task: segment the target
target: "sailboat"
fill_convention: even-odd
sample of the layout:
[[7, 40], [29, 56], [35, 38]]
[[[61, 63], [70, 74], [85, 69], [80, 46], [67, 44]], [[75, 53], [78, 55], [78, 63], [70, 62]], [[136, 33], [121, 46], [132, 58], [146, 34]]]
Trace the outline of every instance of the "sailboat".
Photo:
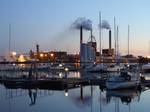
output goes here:
[[119, 28], [117, 25], [117, 32], [116, 29], [116, 21], [114, 17], [114, 32], [115, 46], [115, 55], [114, 53], [115, 57], [114, 55], [115, 59], [115, 63], [108, 66], [107, 71], [110, 72], [119, 72], [123, 69], [125, 69], [125, 66], [120, 64], [119, 61], [119, 39], [118, 41], [119, 35]]
[[[130, 88], [138, 87], [140, 84], [140, 77], [139, 73], [133, 74], [130, 73], [126, 70], [122, 70], [124, 71], [121, 71], [119, 75], [116, 75], [108, 78], [107, 82], [106, 80], [106, 85], [107, 89], [113, 89], [111, 90], [115, 89], [119, 89]], [[129, 39], [129, 26], [128, 28], [128, 41]], [[128, 55], [129, 53], [129, 43], [128, 45]]]
[[126, 71], [122, 71], [122, 72], [119, 73], [121, 74], [113, 76], [108, 78], [107, 82], [106, 80], [106, 85], [107, 89], [112, 89], [110, 90], [117, 89], [132, 88], [138, 87], [140, 84], [140, 79], [138, 74], [132, 74]]

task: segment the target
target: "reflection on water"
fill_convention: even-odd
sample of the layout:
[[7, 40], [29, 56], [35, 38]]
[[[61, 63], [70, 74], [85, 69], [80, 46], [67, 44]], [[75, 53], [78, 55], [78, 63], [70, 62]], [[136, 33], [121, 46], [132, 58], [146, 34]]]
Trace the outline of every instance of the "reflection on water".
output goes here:
[[[0, 87], [0, 105], [2, 112], [43, 112], [41, 111], [47, 112], [51, 111], [56, 112], [63, 112], [67, 111], [80, 112], [138, 112], [142, 111], [144, 112], [148, 110], [149, 108], [148, 104], [150, 103], [150, 97], [149, 99], [150, 90], [146, 88], [144, 88], [140, 91], [136, 89], [116, 90], [117, 91], [105, 90], [107, 89], [100, 86], [102, 85], [79, 85], [69, 88], [69, 85], [61, 89], [55, 88], [56, 87], [42, 88], [28, 88], [22, 89], [24, 88], [10, 88], [12, 87], [7, 88], [5, 87], [6, 85], [1, 84]], [[78, 73], [68, 73], [68, 76], [70, 77], [83, 76]], [[90, 76], [90, 74], [86, 75], [90, 77], [100, 77], [100, 74], [93, 74], [93, 76]], [[59, 78], [60, 73], [56, 73], [56, 77], [57, 75]], [[64, 73], [61, 73], [62, 77]]]
[[131, 103], [132, 100], [137, 99], [138, 102], [140, 99], [140, 91], [135, 89], [128, 89], [124, 90], [108, 90], [106, 94], [107, 96], [107, 102], [110, 103], [111, 102], [111, 98], [115, 97], [113, 98], [119, 98], [120, 99], [122, 103], [127, 104], [127, 105]]
[[28, 93], [31, 100], [31, 101], [30, 105], [34, 105], [36, 103], [37, 93], [37, 89], [33, 90], [29, 89], [28, 92], [30, 93]]

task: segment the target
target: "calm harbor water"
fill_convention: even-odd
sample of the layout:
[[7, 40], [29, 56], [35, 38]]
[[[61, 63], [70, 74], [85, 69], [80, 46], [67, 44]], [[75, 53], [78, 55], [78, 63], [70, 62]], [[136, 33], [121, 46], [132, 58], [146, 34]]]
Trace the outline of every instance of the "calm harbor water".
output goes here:
[[[150, 98], [150, 91], [148, 88], [144, 88], [140, 91], [136, 90], [132, 90], [112, 91], [108, 91], [105, 89], [100, 89], [100, 86], [95, 86], [91, 85], [87, 86], [83, 86], [79, 85], [78, 87], [66, 90], [54, 90], [26, 89], [14, 89], [6, 88], [2, 83], [0, 86], [0, 103], [1, 111], [4, 112], [57, 112], [108, 112], [148, 112], [149, 110]], [[69, 73], [68, 76], [71, 77], [80, 77], [80, 73]], [[98, 78], [99, 74], [97, 74]], [[149, 77], [149, 75], [146, 76]], [[60, 75], [59, 73], [58, 76]]]

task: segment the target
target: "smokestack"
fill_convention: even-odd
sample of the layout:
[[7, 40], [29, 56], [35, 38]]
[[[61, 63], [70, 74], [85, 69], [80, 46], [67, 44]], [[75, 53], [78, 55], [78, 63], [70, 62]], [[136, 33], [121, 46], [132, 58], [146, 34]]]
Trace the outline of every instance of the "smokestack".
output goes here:
[[90, 30], [91, 36], [91, 41], [92, 43], [93, 34], [92, 29]]
[[37, 44], [36, 46], [37, 58], [39, 58], [39, 45]]
[[83, 40], [83, 29], [81, 25], [80, 30], [80, 44], [82, 44]]
[[111, 30], [109, 30], [109, 49], [111, 49]]
[[83, 28], [84, 27], [80, 26], [80, 62], [82, 62], [82, 58], [81, 60], [82, 56], [82, 49], [83, 37]]

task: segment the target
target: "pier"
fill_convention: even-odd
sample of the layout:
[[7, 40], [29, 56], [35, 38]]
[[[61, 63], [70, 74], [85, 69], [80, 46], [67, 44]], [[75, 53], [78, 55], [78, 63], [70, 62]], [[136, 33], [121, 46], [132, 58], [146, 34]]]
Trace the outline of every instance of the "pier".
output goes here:
[[[39, 87], [39, 89], [56, 90], [65, 90], [66, 88], [69, 89], [79, 87], [81, 85], [86, 86], [90, 85], [94, 85], [99, 86], [103, 88], [106, 88], [106, 78], [41, 78], [35, 79], [19, 78], [2, 78], [1, 76], [0, 81], [0, 83], [4, 85], [7, 88], [15, 89], [19, 88], [26, 89], [36, 89], [34, 88], [38, 89]], [[148, 87], [149, 89], [150, 85], [150, 80], [141, 80], [141, 86]]]
[[69, 88], [67, 89], [72, 88], [74, 88], [79, 85], [85, 85], [83, 86], [90, 85], [100, 85], [105, 86], [105, 80], [103, 79], [96, 79], [80, 78], [49, 78], [31, 79], [15, 78], [9, 78], [5, 79], [1, 78], [0, 81], [6, 88], [31, 88], [48, 89], [54, 89], [52, 88], [60, 89]]

